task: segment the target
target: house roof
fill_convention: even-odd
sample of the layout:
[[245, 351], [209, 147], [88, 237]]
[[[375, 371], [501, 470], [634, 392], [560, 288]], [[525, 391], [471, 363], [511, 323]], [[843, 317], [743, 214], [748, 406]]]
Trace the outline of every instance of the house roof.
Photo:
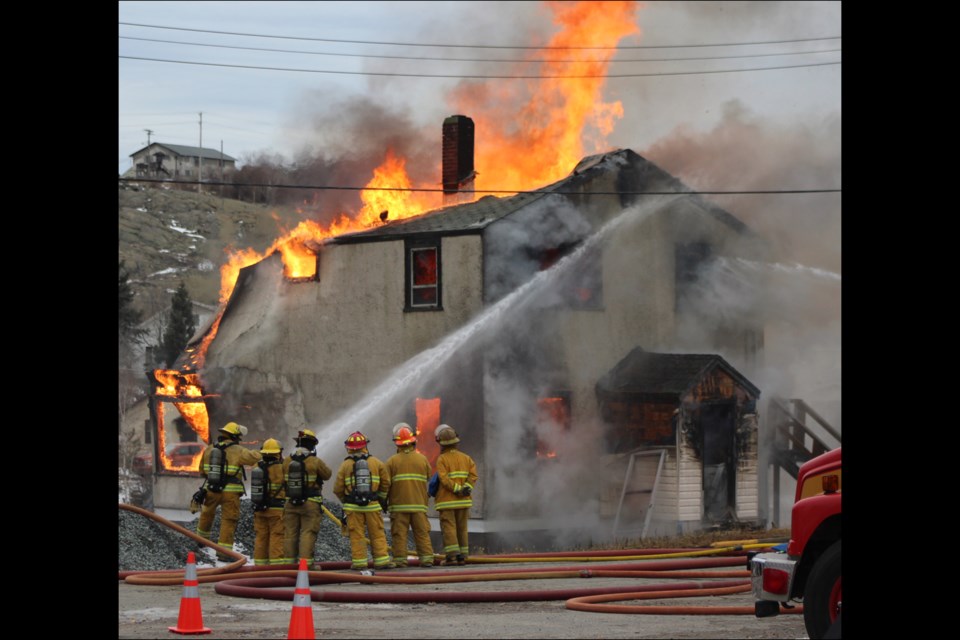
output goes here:
[[484, 196], [475, 202], [451, 206], [431, 211], [415, 217], [394, 221], [372, 229], [336, 237], [334, 241], [338, 243], [366, 242], [381, 239], [394, 239], [398, 237], [421, 234], [443, 234], [447, 235], [478, 232], [494, 221], [504, 217], [545, 196], [549, 191], [542, 191], [523, 193], [505, 198], [500, 198], [490, 195]]
[[222, 158], [228, 161], [236, 161], [236, 159], [226, 154], [222, 154], [219, 150], [185, 145], [178, 145], [155, 142], [138, 150], [130, 155], [130, 158], [153, 146], [157, 146], [165, 148], [173, 152], [178, 156], [191, 157], [201, 157], [205, 159], [209, 159], [218, 160]]
[[689, 192], [694, 205], [741, 233], [750, 232], [745, 224], [728, 212], [695, 194], [682, 182], [630, 149], [622, 149], [583, 158], [567, 177], [540, 189], [503, 198], [487, 195], [472, 203], [450, 206], [427, 212], [415, 217], [393, 221], [372, 229], [339, 236], [330, 241], [339, 244], [395, 239], [416, 235], [455, 235], [479, 232], [490, 224], [519, 210], [553, 192], [566, 192], [579, 193], [584, 190], [581, 184], [598, 172], [607, 171], [618, 165], [631, 164], [638, 186], [625, 186], [622, 191], [637, 189], [641, 192]]
[[716, 368], [720, 368], [728, 374], [740, 385], [756, 396], [760, 396], [760, 390], [721, 357], [716, 354], [693, 354], [659, 353], [646, 351], [641, 347], [636, 347], [598, 381], [596, 387], [598, 393], [629, 393], [633, 394], [681, 396], [697, 384], [703, 377]]

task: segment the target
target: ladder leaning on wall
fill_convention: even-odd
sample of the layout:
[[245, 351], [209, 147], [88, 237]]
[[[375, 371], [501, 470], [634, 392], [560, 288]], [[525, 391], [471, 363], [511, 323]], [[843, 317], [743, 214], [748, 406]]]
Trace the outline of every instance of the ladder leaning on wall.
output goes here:
[[[666, 449], [638, 451], [631, 453], [628, 463], [617, 509], [613, 524], [612, 536], [616, 537], [619, 529], [625, 499], [628, 495], [643, 494], [649, 494], [650, 498], [645, 511], [643, 525], [639, 532], [639, 539], [645, 539], [654, 510], [656, 493], [666, 456]], [[635, 464], [637, 457], [651, 457], [659, 456], [656, 473], [651, 486], [641, 485], [641, 488], [631, 487], [631, 480], [635, 472], [639, 469], [640, 465]]]

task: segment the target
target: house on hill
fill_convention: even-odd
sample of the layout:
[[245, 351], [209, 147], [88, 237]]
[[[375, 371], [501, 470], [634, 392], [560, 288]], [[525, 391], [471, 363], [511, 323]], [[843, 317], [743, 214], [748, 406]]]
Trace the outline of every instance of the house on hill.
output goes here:
[[197, 180], [220, 180], [236, 170], [236, 159], [217, 150], [199, 147], [154, 142], [130, 154], [135, 178], [159, 178]]
[[[343, 456], [343, 439], [356, 428], [371, 438], [370, 452], [384, 458], [392, 454], [391, 427], [402, 420], [416, 427], [419, 447], [433, 462], [439, 452], [432, 434], [439, 423], [453, 426], [481, 471], [470, 524], [492, 544], [535, 530], [580, 531], [594, 539], [618, 525], [609, 489], [636, 484], [624, 468], [639, 450], [667, 450], [663, 477], [688, 481], [721, 475], [703, 455], [720, 451], [734, 455], [731, 491], [692, 503], [679, 494], [656, 501], [658, 518], [679, 529], [711, 526], [733, 514], [743, 518], [756, 514], [756, 490], [736, 474], [756, 458], [756, 388], [746, 377], [761, 362], [763, 328], [757, 316], [738, 299], [734, 309], [700, 295], [708, 268], [724, 255], [761, 259], [765, 244], [735, 216], [692, 193], [685, 185], [630, 149], [585, 157], [566, 178], [539, 190], [502, 198], [491, 196], [332, 239], [316, 249], [316, 272], [312, 278], [286, 279], [279, 252], [241, 270], [230, 299], [206, 336], [201, 376], [211, 426], [234, 420], [250, 427], [252, 439], [277, 438], [288, 447], [299, 428], [317, 431], [320, 457], [335, 465]], [[648, 397], [642, 386], [626, 399], [617, 395], [623, 360], [647, 352], [709, 359], [683, 377], [684, 388], [670, 388], [671, 400], [656, 399], [654, 428], [639, 427]], [[715, 446], [691, 441], [697, 420], [701, 434], [717, 432], [724, 442]], [[723, 389], [719, 396], [694, 392], [700, 384]], [[722, 405], [723, 409], [701, 407], [701, 400]], [[721, 482], [731, 481], [728, 464]]]

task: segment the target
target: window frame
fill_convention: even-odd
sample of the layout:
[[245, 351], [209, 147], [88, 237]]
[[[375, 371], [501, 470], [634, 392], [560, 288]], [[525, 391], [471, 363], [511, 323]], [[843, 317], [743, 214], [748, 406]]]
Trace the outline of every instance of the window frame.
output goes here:
[[[442, 296], [442, 263], [441, 242], [439, 237], [416, 239], [406, 239], [404, 244], [405, 266], [405, 306], [404, 311], [408, 312], [431, 311], [443, 311]], [[432, 285], [415, 285], [413, 271], [415, 262], [414, 258], [415, 252], [430, 250], [435, 251], [436, 269], [436, 282]], [[436, 297], [435, 302], [427, 304], [414, 304], [414, 288], [426, 289], [433, 286], [436, 290]]]

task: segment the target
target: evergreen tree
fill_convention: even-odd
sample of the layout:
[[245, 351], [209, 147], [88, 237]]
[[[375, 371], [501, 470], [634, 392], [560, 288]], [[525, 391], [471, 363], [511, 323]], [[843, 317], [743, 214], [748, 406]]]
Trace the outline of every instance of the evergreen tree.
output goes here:
[[145, 332], [138, 327], [143, 317], [141, 311], [132, 306], [134, 293], [129, 283], [129, 273], [126, 268], [124, 261], [120, 259], [119, 264], [119, 332], [120, 358], [122, 363], [129, 365], [129, 361], [136, 343], [142, 339]]
[[193, 305], [185, 285], [181, 280], [179, 287], [172, 296], [170, 315], [163, 337], [161, 349], [167, 367], [172, 367], [177, 358], [186, 346], [196, 329], [193, 312]]
[[142, 374], [132, 369], [137, 353], [136, 347], [146, 339], [146, 331], [139, 327], [142, 315], [141, 311], [133, 307], [134, 293], [129, 282], [129, 274], [123, 260], [119, 260], [119, 302], [118, 361], [119, 372], [118, 399], [118, 423], [121, 428], [126, 409], [144, 393], [143, 387]]

